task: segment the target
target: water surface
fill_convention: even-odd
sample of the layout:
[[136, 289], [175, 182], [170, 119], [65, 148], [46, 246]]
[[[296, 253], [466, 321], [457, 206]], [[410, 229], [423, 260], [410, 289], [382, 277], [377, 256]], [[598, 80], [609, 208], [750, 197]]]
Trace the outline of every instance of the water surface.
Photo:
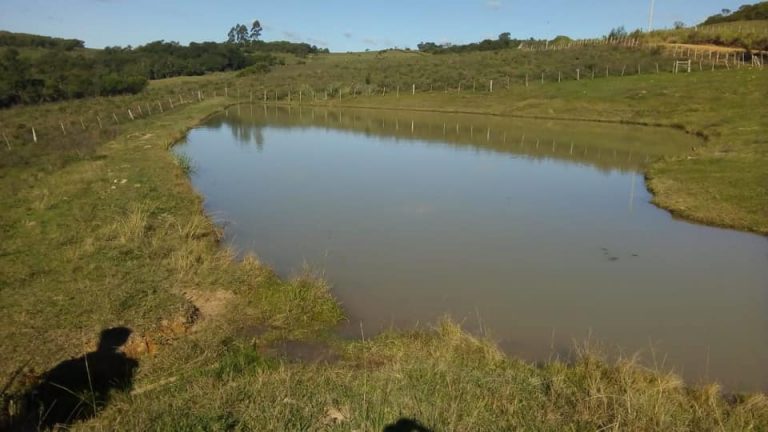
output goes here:
[[645, 163], [661, 156], [686, 153], [696, 142], [693, 137], [668, 129], [570, 122], [535, 121], [470, 115], [251, 106], [234, 107], [193, 131], [177, 150], [191, 156], [196, 168], [191, 180], [205, 198], [207, 211], [226, 223], [226, 240], [242, 252], [252, 251], [286, 277], [306, 264], [323, 271], [349, 316], [348, 332], [372, 334], [389, 327], [405, 328], [432, 323], [447, 313], [472, 331], [490, 334], [509, 353], [535, 361], [570, 350], [574, 341], [592, 338], [630, 354], [641, 350], [644, 362], [673, 369], [693, 383], [713, 379], [737, 390], [768, 389], [768, 255], [768, 242], [764, 237], [686, 223], [651, 205], [641, 172]]

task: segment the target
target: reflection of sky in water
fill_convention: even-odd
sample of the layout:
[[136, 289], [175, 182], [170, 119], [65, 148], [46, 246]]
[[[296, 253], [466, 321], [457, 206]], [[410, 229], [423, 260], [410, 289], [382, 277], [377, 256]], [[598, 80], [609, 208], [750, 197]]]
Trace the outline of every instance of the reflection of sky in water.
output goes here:
[[[252, 120], [236, 116], [234, 111], [193, 132], [178, 150], [189, 154], [198, 168], [192, 181], [206, 199], [206, 210], [228, 221], [227, 240], [242, 251], [253, 251], [283, 274], [289, 274], [307, 263], [325, 272], [350, 318], [349, 326], [359, 333], [360, 321], [370, 334], [391, 325], [407, 327], [432, 322], [447, 312], [474, 331], [481, 325], [514, 354], [533, 359], [545, 358], [591, 333], [593, 337], [632, 352], [650, 347], [667, 355], [668, 363], [691, 379], [707, 376], [738, 388], [768, 388], [768, 319], [766, 303], [768, 241], [762, 237], [679, 222], [652, 206], [640, 174], [625, 159], [632, 152], [661, 155], [659, 140], [676, 141], [675, 148], [687, 148], [691, 138], [673, 131], [609, 125], [520, 121], [472, 116], [438, 116], [419, 113], [411, 133], [411, 120], [397, 119], [396, 114], [373, 112], [369, 122], [361, 112], [329, 113], [330, 128], [319, 110], [314, 113], [320, 124], [298, 123], [295, 108], [290, 117], [282, 110], [271, 124], [258, 109]], [[442, 122], [475, 122], [480, 141], [471, 141], [472, 126], [449, 142], [441, 142]], [[570, 143], [592, 155], [570, 159]], [[513, 144], [503, 142], [504, 133], [518, 137]], [[399, 124], [406, 135], [397, 135], [390, 126]], [[383, 121], [389, 128], [370, 131]], [[312, 121], [305, 110], [302, 121]]]

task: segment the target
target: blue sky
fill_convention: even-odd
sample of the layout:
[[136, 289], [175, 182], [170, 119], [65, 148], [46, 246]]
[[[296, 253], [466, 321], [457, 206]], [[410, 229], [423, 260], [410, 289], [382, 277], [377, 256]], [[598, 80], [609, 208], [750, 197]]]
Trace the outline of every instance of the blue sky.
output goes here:
[[[506, 31], [519, 38], [550, 38], [562, 34], [580, 38], [597, 37], [622, 24], [629, 30], [647, 27], [650, 0], [539, 0], [535, 1], [507, 0], [223, 0], [214, 1], [180, 0], [0, 0], [0, 29], [14, 31], [82, 39], [90, 47], [137, 45], [160, 39], [187, 43], [191, 41], [224, 40], [230, 27], [237, 22], [248, 23], [258, 18], [265, 28], [262, 38], [266, 40], [286, 40], [307, 42], [336, 51], [357, 51], [397, 46], [414, 48], [421, 41], [463, 43], [492, 38]], [[724, 8], [737, 9], [739, 5], [756, 1], [735, 0], [656, 0], [655, 28], [671, 27], [675, 20], [693, 24]]]

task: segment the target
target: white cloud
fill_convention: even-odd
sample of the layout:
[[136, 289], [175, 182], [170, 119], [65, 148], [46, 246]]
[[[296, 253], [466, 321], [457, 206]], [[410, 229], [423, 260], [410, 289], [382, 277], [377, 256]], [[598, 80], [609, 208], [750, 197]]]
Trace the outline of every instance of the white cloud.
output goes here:
[[502, 1], [500, 0], [486, 0], [486, 6], [492, 9], [500, 9], [502, 6]]

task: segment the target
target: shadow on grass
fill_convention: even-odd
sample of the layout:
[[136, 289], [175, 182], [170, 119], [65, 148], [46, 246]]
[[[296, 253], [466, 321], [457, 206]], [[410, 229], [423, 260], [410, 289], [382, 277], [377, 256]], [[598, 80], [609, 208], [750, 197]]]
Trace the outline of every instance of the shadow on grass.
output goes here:
[[394, 423], [387, 425], [383, 430], [383, 432], [432, 432], [432, 430], [426, 427], [416, 420], [412, 419], [405, 418], [401, 418]]
[[130, 328], [116, 327], [101, 331], [97, 350], [80, 357], [64, 361], [42, 375], [39, 383], [26, 393], [22, 399], [20, 410], [12, 421], [10, 430], [20, 431], [46, 429], [67, 425], [91, 418], [108, 404], [111, 390], [128, 391], [132, 385], [134, 372], [138, 365], [137, 361], [128, 357], [118, 349], [127, 342], [131, 332]]

